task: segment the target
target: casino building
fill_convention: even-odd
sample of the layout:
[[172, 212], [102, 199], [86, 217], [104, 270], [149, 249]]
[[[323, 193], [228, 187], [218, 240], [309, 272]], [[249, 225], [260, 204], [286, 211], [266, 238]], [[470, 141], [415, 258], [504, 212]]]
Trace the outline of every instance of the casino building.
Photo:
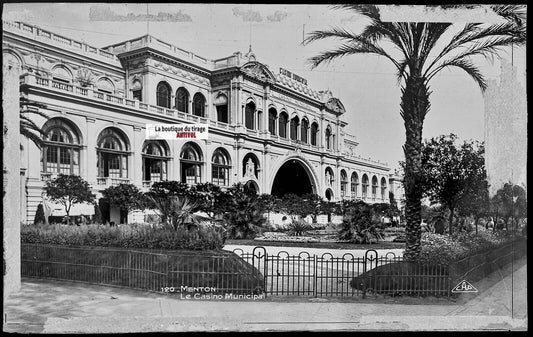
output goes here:
[[[399, 177], [384, 163], [357, 156], [357, 139], [345, 131], [345, 109], [341, 101], [329, 91], [316, 91], [309, 87], [306, 80], [282, 68], [276, 71], [256, 59], [251, 50], [246, 54], [238, 53], [213, 61], [148, 35], [102, 48], [97, 48], [23, 22], [3, 22], [3, 62], [20, 70], [20, 95], [44, 105], [38, 109], [49, 116], [48, 120], [36, 115], [31, 117], [46, 132], [45, 145], [41, 150], [27, 139], [23, 140], [21, 150], [22, 220], [32, 223], [38, 203], [43, 202], [42, 186], [59, 173], [80, 175], [91, 184], [95, 194], [101, 198], [100, 190], [122, 183], [132, 183], [146, 191], [154, 181], [175, 180], [191, 184], [211, 182], [225, 188], [240, 181], [260, 193], [270, 193], [274, 195], [316, 193], [330, 200], [360, 199], [370, 203], [389, 202], [389, 191], [397, 191], [401, 185]], [[206, 140], [177, 139], [173, 140], [151, 140], [146, 137], [146, 124], [203, 124], [208, 126], [209, 136]], [[101, 205], [105, 217], [116, 222], [127, 222], [126, 215], [109, 206]], [[86, 215], [94, 213], [91, 207], [79, 206], [78, 212]]]

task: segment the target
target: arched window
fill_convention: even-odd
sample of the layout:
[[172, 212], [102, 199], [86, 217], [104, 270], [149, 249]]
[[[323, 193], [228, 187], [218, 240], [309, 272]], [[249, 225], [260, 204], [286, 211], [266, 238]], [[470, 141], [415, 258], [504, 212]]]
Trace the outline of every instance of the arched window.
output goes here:
[[365, 198], [367, 197], [369, 183], [368, 176], [365, 174], [363, 174], [362, 181], [362, 197]]
[[348, 180], [347, 177], [345, 170], [341, 170], [341, 179], [340, 184], [341, 182], [341, 197], [343, 198], [346, 196]]
[[288, 116], [285, 112], [281, 112], [279, 118], [279, 136], [283, 138], [287, 138], [287, 132]]
[[301, 123], [301, 133], [300, 138], [303, 143], [307, 144], [308, 142], [308, 134], [309, 124], [308, 120], [304, 118]]
[[58, 118], [54, 118], [47, 121], [43, 128], [45, 135], [41, 159], [43, 172], [57, 174], [72, 174], [79, 175], [80, 164], [79, 163], [81, 144], [78, 136], [74, 128], [68, 123]]
[[376, 176], [373, 176], [372, 181], [372, 198], [376, 198], [377, 194], [378, 184], [378, 180]]
[[387, 182], [385, 178], [383, 177], [382, 176], [381, 183], [381, 199], [385, 200], [385, 196], [387, 187]]
[[72, 72], [67, 68], [63, 66], [59, 65], [52, 69], [52, 74], [53, 80], [64, 83], [71, 83], [73, 78]]
[[107, 78], [104, 77], [104, 78], [99, 79], [97, 83], [97, 88], [99, 92], [102, 92], [110, 94], [114, 94], [115, 88], [115, 87], [112, 81]]
[[190, 184], [195, 184], [201, 182], [201, 167], [203, 164], [203, 158], [201, 150], [197, 145], [191, 142], [187, 142], [183, 147], [180, 154], [181, 162], [181, 181]]
[[188, 107], [189, 105], [189, 94], [187, 90], [183, 87], [177, 88], [175, 102], [175, 107], [178, 111], [186, 113], [189, 113]]
[[259, 161], [257, 157], [253, 154], [252, 153], [248, 153], [243, 159], [242, 163], [243, 165], [243, 176], [245, 177], [254, 178], [258, 178], [259, 168]]
[[316, 122], [313, 122], [311, 126], [311, 145], [312, 145], [316, 146], [317, 144], [318, 125]]
[[110, 127], [103, 130], [98, 137], [97, 144], [97, 157], [98, 177], [128, 178], [128, 167], [129, 145], [126, 136], [118, 129]]
[[293, 140], [297, 140], [297, 132], [299, 123], [299, 119], [296, 115], [295, 117], [291, 119], [290, 124], [290, 139]]
[[231, 169], [231, 164], [229, 155], [226, 150], [222, 149], [223, 148], [219, 148], [214, 151], [212, 159], [212, 183], [216, 185], [223, 186], [229, 186], [229, 180]]
[[193, 98], [193, 115], [195, 115], [201, 117], [205, 117], [205, 107], [206, 101], [204, 96], [200, 93], [196, 93]]
[[325, 135], [326, 149], [329, 150], [333, 149], [332, 148], [332, 135], [330, 127], [329, 126], [326, 128]]
[[277, 113], [276, 109], [272, 108], [270, 108], [268, 117], [269, 117], [268, 129], [271, 135], [276, 135], [276, 123]]
[[143, 181], [151, 182], [158, 181], [164, 181], [168, 179], [167, 173], [168, 171], [168, 161], [170, 160], [168, 146], [164, 141], [159, 140], [157, 141], [145, 141], [142, 149], [143, 171]]
[[228, 100], [226, 95], [220, 94], [216, 98], [214, 103], [216, 107], [217, 113], [217, 121], [225, 123], [229, 123], [228, 108]]
[[352, 199], [356, 198], [357, 197], [359, 181], [358, 176], [356, 172], [353, 172], [351, 176], [351, 195]]
[[256, 105], [252, 102], [250, 102], [246, 104], [245, 109], [245, 127], [252, 130], [255, 130], [255, 119], [254, 121]]
[[[326, 198], [329, 202], [330, 201], [333, 199], [333, 194], [332, 190], [328, 188], [325, 193]], [[328, 221], [330, 220], [330, 216], [332, 215], [328, 214]]]
[[160, 82], [157, 86], [156, 95], [157, 93], [157, 106], [168, 108], [170, 108], [171, 103], [171, 91], [170, 87], [167, 83], [163, 82]]

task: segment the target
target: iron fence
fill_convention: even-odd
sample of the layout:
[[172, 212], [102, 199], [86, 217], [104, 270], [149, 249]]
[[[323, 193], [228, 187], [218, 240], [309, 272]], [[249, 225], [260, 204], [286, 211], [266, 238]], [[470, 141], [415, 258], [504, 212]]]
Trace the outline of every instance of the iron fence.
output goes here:
[[264, 247], [255, 247], [250, 253], [237, 248], [234, 252], [218, 251], [194, 251], [158, 252], [143, 250], [91, 247], [75, 247], [35, 244], [21, 244], [21, 276], [74, 281], [167, 293], [180, 293], [188, 287], [212, 289], [208, 292], [244, 294], [262, 293], [266, 296], [350, 297], [359, 296], [365, 297], [367, 293], [449, 296], [451, 288], [449, 267], [445, 265], [426, 266], [405, 261], [391, 252], [380, 256], [376, 250], [367, 250], [362, 257], [349, 253], [338, 256], [328, 253], [319, 255], [303, 252], [293, 255], [285, 251], [269, 255]]
[[390, 252], [380, 257], [376, 250], [367, 250], [362, 257], [355, 257], [352, 253], [347, 253], [340, 256], [334, 256], [330, 252], [319, 255], [302, 252], [296, 255], [291, 255], [285, 251], [281, 251], [275, 254], [267, 254], [265, 247], [255, 247], [252, 252], [244, 252], [241, 248], [233, 251], [261, 272], [264, 279], [264, 287], [265, 295], [276, 296], [285, 295], [318, 297], [331, 296], [345, 297], [352, 296], [360, 296], [364, 297], [369, 293], [374, 293], [396, 295], [394, 294], [450, 296], [450, 282], [449, 267], [445, 265], [426, 265], [407, 262]]
[[75, 247], [35, 244], [21, 244], [21, 275], [27, 277], [42, 278], [73, 281], [104, 285], [130, 288], [154, 292], [173, 293], [182, 293], [182, 287], [188, 288], [207, 289], [207, 292], [222, 293], [248, 294], [263, 288], [261, 273], [233, 253], [224, 251], [214, 252], [199, 252], [183, 251], [168, 253], [157, 253], [152, 251], [123, 249], [88, 247]]

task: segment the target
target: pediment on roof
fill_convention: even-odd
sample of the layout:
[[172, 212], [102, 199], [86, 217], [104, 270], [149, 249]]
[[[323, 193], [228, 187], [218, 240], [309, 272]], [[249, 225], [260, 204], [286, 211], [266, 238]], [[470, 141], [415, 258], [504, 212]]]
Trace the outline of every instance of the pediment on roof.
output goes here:
[[326, 106], [327, 108], [333, 111], [341, 114], [345, 112], [345, 109], [343, 105], [339, 99], [337, 98], [331, 98], [327, 101]]
[[251, 77], [264, 81], [271, 82], [276, 82], [276, 79], [273, 73], [264, 65], [256, 61], [252, 61], [245, 64], [241, 67], [241, 71], [242, 71]]

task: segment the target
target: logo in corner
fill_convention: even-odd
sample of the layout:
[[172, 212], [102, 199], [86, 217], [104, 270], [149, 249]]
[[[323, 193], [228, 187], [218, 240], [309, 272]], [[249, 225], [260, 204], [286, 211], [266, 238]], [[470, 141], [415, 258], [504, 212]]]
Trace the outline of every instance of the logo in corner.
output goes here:
[[475, 293], [479, 291], [471, 284], [468, 281], [464, 280], [463, 280], [453, 288], [451, 292], [454, 293]]

